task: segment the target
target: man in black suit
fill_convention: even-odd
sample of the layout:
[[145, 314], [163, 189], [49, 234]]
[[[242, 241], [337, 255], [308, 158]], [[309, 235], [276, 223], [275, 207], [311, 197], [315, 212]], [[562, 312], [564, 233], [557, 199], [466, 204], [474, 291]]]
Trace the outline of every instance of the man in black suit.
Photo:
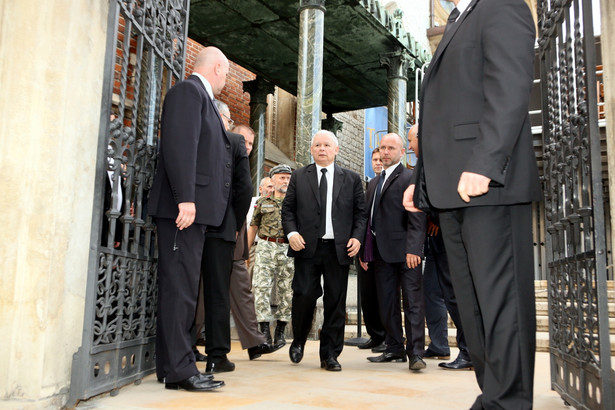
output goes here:
[[[386, 347], [384, 342], [386, 334], [385, 329], [380, 316], [373, 265], [367, 270], [363, 269], [360, 263], [357, 263], [357, 269], [359, 286], [360, 292], [361, 308], [363, 312], [363, 320], [370, 338], [364, 343], [358, 345], [358, 349], [370, 349], [375, 353], [381, 353], [385, 351]], [[372, 152], [371, 160], [372, 168], [376, 176], [380, 175], [383, 168], [381, 158], [380, 150], [377, 146]]]
[[[424, 352], [425, 336], [424, 323], [425, 319], [422, 286], [421, 263], [425, 233], [426, 215], [422, 212], [407, 212], [402, 205], [402, 196], [411, 179], [412, 172], [401, 163], [402, 156], [405, 152], [405, 143], [398, 134], [390, 133], [382, 137], [379, 148], [384, 169], [379, 176], [370, 181], [366, 192], [369, 216], [368, 225], [370, 229], [366, 234], [366, 247], [361, 264], [367, 271], [369, 263], [373, 264], [381, 318], [386, 331], [386, 351], [379, 356], [367, 358], [372, 362], [406, 362], [406, 356], [410, 359], [409, 368], [415, 371], [422, 370], [426, 365], [422, 358]], [[400, 288], [403, 301], [406, 337], [407, 341], [404, 350], [404, 344], [400, 303]]]
[[533, 75], [535, 29], [529, 8], [523, 0], [455, 1], [457, 7], [451, 14], [447, 28], [425, 75], [422, 86], [419, 140], [421, 154], [418, 161], [415, 182], [405, 193], [404, 203], [407, 209], [436, 207], [440, 212], [440, 222], [463, 326], [481, 394], [471, 408], [505, 408], [528, 409], [532, 407], [535, 342], [535, 316], [531, 202], [539, 200], [541, 196], [528, 112], [528, 104]]
[[360, 239], [364, 237], [366, 220], [364, 198], [361, 179], [358, 174], [333, 164], [339, 149], [337, 138], [330, 131], [320, 130], [312, 138], [311, 153], [316, 162], [293, 172], [282, 208], [282, 224], [290, 244], [289, 255], [295, 258], [295, 273], [293, 281], [292, 324], [294, 339], [289, 350], [290, 359], [294, 363], [299, 363], [303, 357], [305, 344], [311, 327], [317, 299], [323, 294], [320, 282], [324, 276], [324, 321], [320, 336], [320, 351], [321, 367], [329, 371], [342, 371], [337, 359], [343, 348], [346, 298], [349, 266], [360, 247]]
[[171, 88], [165, 98], [161, 122], [160, 150], [157, 169], [149, 199], [150, 214], [155, 217], [158, 235], [158, 300], [156, 346], [156, 369], [159, 380], [164, 380], [168, 389], [181, 388], [192, 391], [205, 391], [222, 386], [223, 382], [213, 381], [211, 376], [205, 376], [198, 371], [192, 349], [191, 328], [194, 320], [203, 248], [207, 226], [218, 226], [222, 223], [230, 197], [232, 172], [232, 159], [231, 146], [221, 119], [213, 102], [214, 96], [220, 93], [224, 86], [229, 68], [229, 62], [221, 51], [213, 47], [206, 47], [196, 58], [193, 75]]
[[[208, 373], [228, 372], [234, 370], [235, 365], [227, 359], [227, 355], [230, 351], [230, 280], [235, 246], [238, 234], [242, 227], [251, 201], [252, 188], [249, 160], [246, 148], [246, 144], [243, 135], [227, 132], [230, 143], [233, 158], [232, 163], [232, 182], [231, 197], [222, 224], [217, 227], [208, 227], [207, 238], [204, 245], [201, 268], [204, 294], [205, 327], [207, 360], [206, 369]], [[230, 113], [228, 106], [223, 102], [216, 100], [215, 102], [226, 129], [229, 129]]]

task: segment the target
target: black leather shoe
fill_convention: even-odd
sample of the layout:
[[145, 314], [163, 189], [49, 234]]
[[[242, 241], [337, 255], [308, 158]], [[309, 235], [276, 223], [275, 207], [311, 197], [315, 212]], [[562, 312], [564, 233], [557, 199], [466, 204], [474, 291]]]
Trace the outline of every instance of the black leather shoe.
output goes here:
[[213, 390], [224, 386], [224, 381], [216, 381], [200, 373], [197, 374], [187, 379], [183, 380], [179, 382], [171, 383], [165, 383], [165, 388], [174, 390], [183, 389], [188, 391], [201, 392]]
[[206, 373], [212, 373], [231, 372], [235, 370], [235, 364], [231, 362], [225, 357], [216, 361], [210, 360], [208, 359], [206, 367]]
[[426, 349], [424, 353], [423, 358], [430, 359], [445, 360], [449, 360], [450, 358], [450, 354], [443, 354], [435, 352], [432, 350], [428, 348], [429, 349]]
[[269, 354], [274, 352], [278, 350], [283, 347], [286, 343], [281, 343], [274, 345], [264, 343], [259, 345], [248, 348], [249, 359], [252, 360], [259, 358], [263, 354]]
[[330, 357], [326, 359], [321, 361], [321, 368], [323, 368], [328, 371], [340, 371], [342, 370], [341, 366], [338, 361], [334, 357]]
[[441, 367], [445, 369], [454, 370], [472, 370], [473, 368], [472, 362], [459, 357], [458, 356], [455, 360], [449, 363], [443, 362], [444, 363], [439, 363], [439, 367]]
[[193, 353], [195, 354], [195, 360], [198, 362], [206, 362], [207, 360], [207, 356], [197, 351]]
[[[205, 379], [209, 380], [213, 380], [213, 378], [214, 378], [212, 374], [207, 374], [201, 373], [201, 374]], [[165, 383], [165, 378], [163, 377], [158, 377], [157, 379], [158, 383]]]
[[372, 357], [368, 357], [367, 360], [371, 362], [379, 363], [388, 362], [406, 362], [407, 360], [405, 353], [406, 352], [394, 353], [386, 353], [386, 352], [378, 356]]
[[385, 342], [383, 342], [378, 345], [374, 347], [371, 349], [372, 353], [383, 353], [386, 351], [386, 347], [387, 347]]
[[412, 355], [410, 358], [409, 369], [414, 371], [418, 371], [423, 369], [426, 368], [426, 364], [419, 355]]
[[384, 343], [376, 341], [372, 338], [370, 338], [367, 342], [360, 344], [357, 347], [360, 349], [372, 349]]
[[304, 345], [297, 342], [293, 341], [290, 346], [289, 350], [289, 354], [291, 362], [295, 363], [299, 363], [302, 359], [304, 354]]

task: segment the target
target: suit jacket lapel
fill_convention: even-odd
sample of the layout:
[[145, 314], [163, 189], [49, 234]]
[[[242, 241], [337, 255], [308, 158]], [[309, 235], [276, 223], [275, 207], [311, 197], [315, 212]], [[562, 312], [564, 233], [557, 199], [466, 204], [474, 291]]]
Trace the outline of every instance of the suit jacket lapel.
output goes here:
[[392, 183], [401, 173], [403, 169], [402, 167], [404, 166], [403, 164], [399, 164], [395, 169], [394, 173], [386, 180], [382, 188], [381, 195], [380, 199], [384, 193]]
[[[381, 176], [376, 176], [369, 182], [367, 187], [366, 194], [366, 205], [369, 211], [369, 212], [371, 216], [371, 208], [372, 206], [375, 193], [375, 189], [377, 185], [379, 177]], [[374, 181], [373, 183], [371, 182]]]
[[315, 164], [310, 164], [306, 169], [307, 174], [307, 178], [310, 186], [319, 206], [320, 206], [320, 195], [318, 187], [318, 178], [316, 174], [316, 169], [317, 169]]
[[336, 203], [338, 197], [341, 190], [341, 188], [344, 182], [344, 178], [345, 174], [344, 173], [340, 167], [336, 165], [334, 165], [334, 174], [335, 174], [333, 183], [332, 202], [332, 203]]
[[452, 28], [445, 33], [442, 38], [430, 63], [426, 73], [424, 77], [422, 91], [421, 89], [421, 94], [433, 68], [437, 63], [441, 56], [444, 50], [445, 50], [459, 28], [463, 23], [463, 22], [469, 14], [475, 7], [479, 0], [473, 0], [461, 16], [458, 19]]

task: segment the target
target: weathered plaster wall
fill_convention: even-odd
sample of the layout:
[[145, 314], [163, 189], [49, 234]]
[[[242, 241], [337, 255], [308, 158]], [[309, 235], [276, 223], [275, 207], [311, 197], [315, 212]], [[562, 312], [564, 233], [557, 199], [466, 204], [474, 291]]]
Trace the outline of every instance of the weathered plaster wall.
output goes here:
[[81, 343], [98, 134], [108, 11], [108, 1], [80, 0], [37, 1], [33, 0], [0, 0], [0, 151], [0, 298], [0, 390], [0, 408], [51, 408], [63, 405], [69, 388], [72, 356]]

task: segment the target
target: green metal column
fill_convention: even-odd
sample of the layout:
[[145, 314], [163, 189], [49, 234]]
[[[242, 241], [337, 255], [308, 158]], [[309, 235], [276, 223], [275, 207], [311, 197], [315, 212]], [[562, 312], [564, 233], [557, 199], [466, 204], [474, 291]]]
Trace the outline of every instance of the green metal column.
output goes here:
[[323, 61], [325, 0], [301, 0], [299, 10], [300, 17], [299, 28], [299, 49], [297, 95], [297, 132], [296, 161], [298, 166], [303, 166], [312, 162], [309, 148], [312, 136], [318, 131], [321, 125], [322, 91]]
[[243, 82], [243, 91], [250, 93], [250, 126], [255, 132], [255, 136], [253, 148], [250, 158], [250, 168], [254, 190], [254, 194], [258, 196], [258, 186], [263, 176], [265, 148], [265, 119], [267, 104], [267, 94], [274, 94], [274, 86], [270, 82], [259, 76], [257, 76], [255, 80]]
[[405, 139], [406, 110], [407, 96], [407, 87], [408, 79], [407, 74], [408, 70], [414, 68], [414, 62], [407, 50], [400, 50], [390, 53], [380, 55], [380, 64], [387, 67], [388, 101], [387, 105], [388, 111], [388, 133], [397, 133]]

